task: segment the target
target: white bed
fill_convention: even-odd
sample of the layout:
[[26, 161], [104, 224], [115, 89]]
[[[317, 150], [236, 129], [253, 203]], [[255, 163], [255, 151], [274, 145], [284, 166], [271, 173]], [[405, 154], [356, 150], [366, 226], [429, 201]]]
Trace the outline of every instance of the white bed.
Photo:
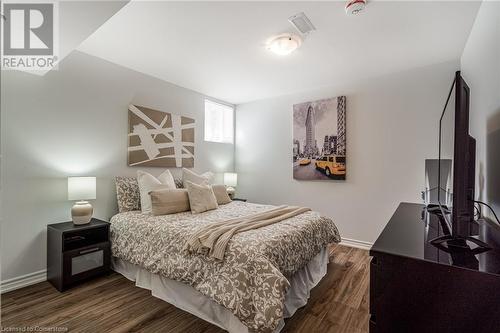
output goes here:
[[[128, 279], [135, 282], [136, 286], [150, 290], [152, 295], [219, 327], [231, 333], [249, 333], [248, 328], [240, 322], [232, 312], [208, 298], [190, 286], [180, 282], [172, 280], [158, 274], [154, 274], [138, 266], [113, 256], [112, 265], [113, 269]], [[306, 305], [310, 295], [310, 290], [316, 286], [326, 274], [329, 259], [328, 248], [324, 249], [290, 279], [290, 288], [286, 294], [284, 305], [284, 318], [290, 318], [297, 309]], [[285, 324], [282, 319], [275, 332], [280, 332]]]
[[119, 213], [111, 219], [111, 237], [114, 270], [135, 282], [137, 286], [151, 290], [152, 295], [174, 305], [230, 332], [238, 333], [255, 332], [278, 332], [284, 327], [284, 319], [293, 315], [296, 310], [306, 304], [311, 290], [325, 275], [328, 261], [328, 245], [341, 240], [334, 222], [315, 212], [309, 211], [268, 226], [235, 234], [229, 241], [222, 260], [199, 253], [186, 252], [187, 241], [199, 228], [229, 218], [235, 218], [269, 210], [272, 206], [247, 203], [234, 201], [217, 209], [199, 214], [188, 212], [157, 216], [136, 211]]

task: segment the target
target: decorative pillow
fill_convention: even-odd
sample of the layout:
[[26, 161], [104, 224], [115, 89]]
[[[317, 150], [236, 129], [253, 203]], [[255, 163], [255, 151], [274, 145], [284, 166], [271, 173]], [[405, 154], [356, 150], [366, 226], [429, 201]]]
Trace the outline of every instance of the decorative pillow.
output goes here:
[[226, 204], [231, 202], [232, 201], [227, 192], [226, 186], [224, 185], [213, 185], [212, 188], [213, 191], [217, 201], [218, 205]]
[[152, 211], [151, 200], [149, 193], [154, 190], [165, 189], [175, 189], [175, 183], [173, 178], [169, 170], [166, 170], [157, 178], [150, 174], [144, 171], [138, 170], [137, 173], [137, 179], [140, 193], [141, 211], [144, 213], [149, 213]]
[[167, 169], [157, 178], [162, 184], [167, 186], [170, 188], [174, 189], [176, 188], [176, 184], [174, 179], [170, 171]]
[[183, 187], [187, 188], [186, 182], [191, 182], [195, 184], [202, 185], [209, 185], [213, 179], [214, 175], [212, 172], [206, 172], [200, 175], [183, 167], [182, 171], [182, 175]]
[[115, 177], [116, 192], [117, 194], [118, 209], [120, 213], [130, 211], [137, 210], [141, 210], [140, 199], [140, 195], [138, 183], [137, 178], [133, 177]]
[[190, 210], [190, 203], [187, 189], [166, 189], [164, 190], [154, 190], [149, 193], [151, 198], [152, 207], [152, 211], [153, 215], [163, 215], [184, 212]]
[[218, 207], [217, 201], [211, 186], [209, 185], [198, 185], [191, 182], [187, 180], [186, 185], [187, 189], [192, 213], [201, 213], [210, 210], [217, 209]]

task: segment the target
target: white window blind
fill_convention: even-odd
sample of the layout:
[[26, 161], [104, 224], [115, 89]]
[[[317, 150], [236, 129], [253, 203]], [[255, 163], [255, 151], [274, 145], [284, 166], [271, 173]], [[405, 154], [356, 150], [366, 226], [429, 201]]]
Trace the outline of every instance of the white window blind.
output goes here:
[[205, 126], [204, 137], [205, 141], [208, 141], [222, 143], [233, 143], [234, 130], [233, 125], [233, 117], [234, 111], [232, 107], [218, 103], [209, 100], [205, 100]]

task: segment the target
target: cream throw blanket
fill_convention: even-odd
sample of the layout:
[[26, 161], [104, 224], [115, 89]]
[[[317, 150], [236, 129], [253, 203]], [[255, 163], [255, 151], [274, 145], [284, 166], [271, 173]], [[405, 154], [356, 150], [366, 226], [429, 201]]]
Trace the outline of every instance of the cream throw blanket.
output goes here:
[[206, 225], [197, 230], [188, 240], [185, 249], [191, 252], [205, 253], [208, 250], [210, 256], [220, 260], [224, 259], [224, 254], [229, 240], [236, 234], [242, 232], [267, 226], [298, 215], [310, 210], [309, 208], [283, 205], [263, 212], [237, 218], [222, 221]]

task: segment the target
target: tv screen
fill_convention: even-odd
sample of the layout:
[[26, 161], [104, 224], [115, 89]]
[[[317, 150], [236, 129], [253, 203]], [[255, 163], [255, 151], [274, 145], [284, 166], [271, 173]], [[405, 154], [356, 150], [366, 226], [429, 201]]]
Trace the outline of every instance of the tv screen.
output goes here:
[[[452, 236], [465, 238], [470, 236], [471, 223], [474, 219], [474, 211], [475, 155], [475, 141], [469, 134], [469, 113], [470, 95], [468, 86], [458, 70], [449, 92], [439, 123], [439, 149], [438, 185], [440, 189], [438, 200], [441, 212], [450, 229]], [[447, 161], [451, 161], [452, 169], [448, 177], [440, 177], [441, 165], [445, 165]]]

